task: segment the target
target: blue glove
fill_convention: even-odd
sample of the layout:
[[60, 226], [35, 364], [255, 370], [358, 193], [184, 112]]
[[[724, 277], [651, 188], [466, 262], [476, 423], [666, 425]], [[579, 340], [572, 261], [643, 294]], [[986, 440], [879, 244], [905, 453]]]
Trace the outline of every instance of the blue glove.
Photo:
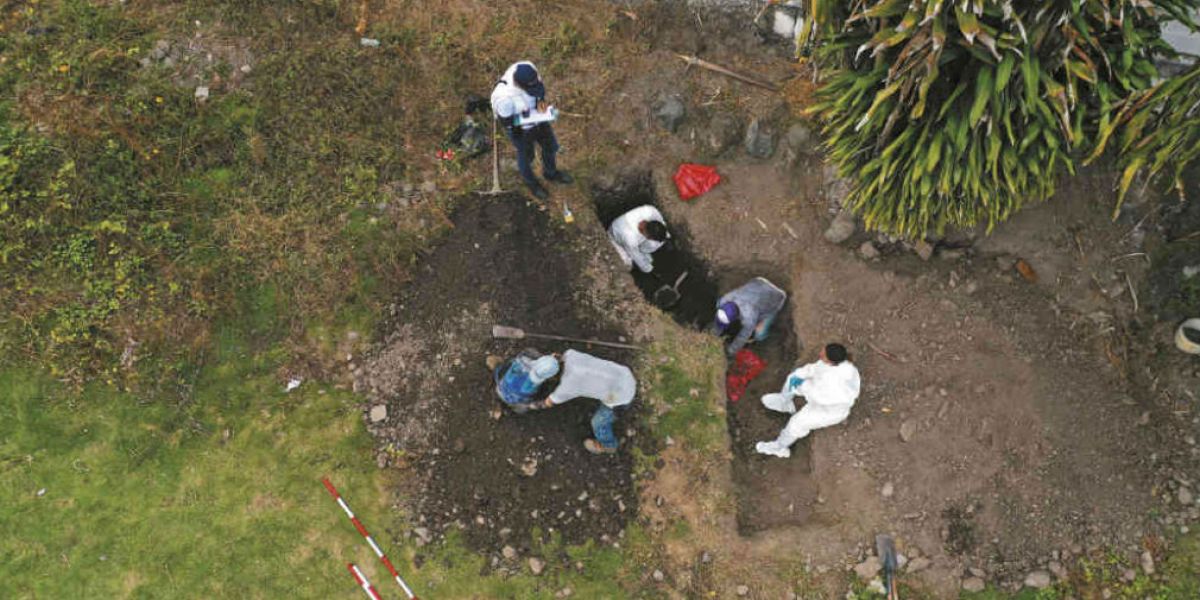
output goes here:
[[799, 388], [803, 383], [804, 379], [794, 375], [789, 378], [788, 383], [788, 390], [795, 390]]

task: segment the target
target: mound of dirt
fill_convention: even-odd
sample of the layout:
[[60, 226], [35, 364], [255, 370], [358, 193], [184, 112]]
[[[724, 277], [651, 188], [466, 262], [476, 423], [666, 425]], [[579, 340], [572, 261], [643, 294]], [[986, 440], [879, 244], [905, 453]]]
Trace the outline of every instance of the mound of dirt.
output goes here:
[[[528, 345], [544, 352], [562, 352], [568, 345], [531, 340], [520, 342], [493, 340], [489, 332], [492, 324], [508, 324], [530, 331], [617, 341], [622, 333], [579, 296], [587, 293], [577, 280], [585, 260], [560, 239], [566, 233], [543, 212], [517, 195], [481, 201], [470, 199], [453, 215], [454, 231], [429, 255], [399, 302], [383, 344], [366, 360], [356, 383], [374, 402], [387, 405], [387, 419], [370, 426], [382, 446], [392, 448], [394, 457], [405, 457], [422, 476], [409, 499], [420, 526], [436, 536], [458, 527], [472, 546], [496, 551], [509, 544], [521, 554], [530, 544], [529, 532], [535, 527], [574, 543], [617, 536], [636, 509], [637, 497], [632, 491], [630, 453], [623, 451], [612, 457], [591, 456], [581, 444], [591, 433], [589, 420], [596, 403], [582, 398], [555, 409], [518, 416], [505, 410], [497, 420], [492, 414], [500, 405], [486, 361], [488, 354], [509, 357]], [[631, 352], [576, 344], [570, 347], [625, 364], [633, 358]], [[621, 438], [634, 419], [628, 412], [616, 425]], [[542, 387], [548, 393], [556, 382], [552, 381]]]

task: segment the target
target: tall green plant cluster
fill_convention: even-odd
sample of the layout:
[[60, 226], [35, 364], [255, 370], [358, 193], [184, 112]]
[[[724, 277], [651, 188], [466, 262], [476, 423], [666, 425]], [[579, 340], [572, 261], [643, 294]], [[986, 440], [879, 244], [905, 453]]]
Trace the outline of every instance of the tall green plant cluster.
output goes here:
[[1181, 75], [1160, 82], [1149, 89], [1135, 94], [1125, 101], [1114, 119], [1110, 120], [1101, 128], [1099, 141], [1092, 155], [1088, 158], [1089, 162], [1102, 155], [1112, 137], [1118, 134], [1123, 171], [1119, 186], [1118, 209], [1135, 177], [1140, 171], [1147, 171], [1151, 177], [1161, 174], [1169, 176], [1174, 188], [1182, 198], [1184, 194], [1183, 173], [1187, 166], [1200, 157], [1200, 64]]
[[858, 0], [850, 4], [849, 19], [821, 48], [822, 57], [844, 61], [845, 66], [828, 79], [811, 111], [824, 120], [828, 148], [842, 175], [856, 182], [846, 202], [870, 227], [913, 237], [952, 226], [996, 225], [1028, 203], [1044, 200], [1054, 192], [1057, 176], [1074, 172], [1078, 152], [1093, 149], [1098, 133], [1112, 126], [1111, 114], [1123, 99], [1150, 86], [1157, 75], [1152, 59], [1172, 51], [1160, 37], [1160, 22], [1167, 17], [1187, 21], [1198, 0], [1061, 0], [1030, 2], [1003, 0]]

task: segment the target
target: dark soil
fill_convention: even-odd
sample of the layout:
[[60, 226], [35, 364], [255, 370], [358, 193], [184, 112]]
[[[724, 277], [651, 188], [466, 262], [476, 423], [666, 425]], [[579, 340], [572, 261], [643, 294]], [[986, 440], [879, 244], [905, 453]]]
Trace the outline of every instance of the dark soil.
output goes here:
[[[371, 427], [381, 441], [407, 453], [422, 478], [408, 498], [421, 525], [435, 536], [459, 527], [470, 545], [493, 552], [509, 544], [525, 555], [535, 526], [546, 533], [560, 533], [567, 544], [617, 536], [638, 507], [631, 483], [631, 456], [624, 448], [616, 457], [590, 455], [581, 443], [591, 435], [589, 419], [597, 403], [583, 398], [554, 409], [519, 416], [504, 410], [498, 421], [490, 414], [500, 405], [485, 360], [489, 353], [508, 358], [525, 346], [558, 353], [569, 345], [528, 339], [520, 342], [491, 340], [490, 327], [495, 322], [535, 332], [613, 340], [619, 339], [618, 330], [573, 297], [581, 287], [575, 280], [581, 261], [560, 240], [565, 233], [535, 206], [516, 195], [487, 200], [468, 199], [453, 217], [455, 230], [430, 254], [398, 304], [397, 318], [386, 328], [393, 333], [365, 366], [359, 378], [375, 401], [387, 401], [389, 420]], [[632, 357], [628, 351], [573, 345], [577, 349], [626, 364]], [[627, 412], [616, 428], [621, 438], [633, 419]], [[548, 393], [556, 382], [550, 381], [543, 388]]]
[[[793, 370], [798, 351], [788, 305], [773, 324], [768, 340], [747, 346], [767, 362], [766, 368], [749, 386], [741, 401], [727, 405], [728, 424], [734, 455], [733, 476], [737, 486], [739, 533], [748, 535], [778, 526], [800, 524], [810, 516], [817, 494], [816, 485], [796, 484], [812, 476], [812, 467], [808, 439], [794, 445], [790, 459], [760, 456], [754, 450], [754, 442], [774, 439], [787, 421], [787, 415], [767, 411], [758, 400], [762, 395], [778, 391], [787, 374]], [[765, 275], [777, 283], [785, 279], [762, 272], [743, 272], [714, 275], [707, 263], [692, 248], [687, 227], [677, 223], [667, 223], [672, 240], [654, 254], [654, 273], [646, 274], [637, 269], [631, 270], [631, 276], [648, 301], [653, 303], [656, 291], [664, 285], [673, 284], [682, 272], [689, 273], [679, 287], [680, 300], [665, 311], [682, 325], [702, 330], [711, 324], [717, 300], [723, 292], [740, 285], [756, 276]], [[592, 190], [599, 222], [606, 228], [621, 214], [644, 204], [658, 205], [648, 173], [634, 173]]]

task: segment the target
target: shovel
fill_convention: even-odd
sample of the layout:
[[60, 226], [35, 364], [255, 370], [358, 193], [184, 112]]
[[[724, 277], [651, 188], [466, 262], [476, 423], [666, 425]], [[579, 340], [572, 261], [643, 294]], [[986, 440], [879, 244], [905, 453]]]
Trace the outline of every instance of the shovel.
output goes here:
[[502, 325], [493, 325], [492, 330], [492, 336], [496, 339], [502, 339], [519, 340], [527, 338], [535, 338], [580, 343], [633, 350], [642, 350], [638, 346], [626, 344], [560, 336], [556, 335], [529, 333], [520, 328]]
[[487, 196], [500, 195], [505, 193], [500, 184], [499, 169], [499, 150], [497, 126], [497, 119], [493, 118], [493, 133], [492, 137], [493, 141], [492, 189], [488, 191], [477, 191], [476, 194]]
[[676, 280], [674, 285], [664, 285], [654, 292], [653, 303], [661, 309], [668, 309], [674, 306], [681, 298], [678, 288], [688, 275], [689, 271], [684, 271]]
[[899, 600], [898, 592], [896, 588], [895, 573], [898, 566], [898, 562], [893, 538], [889, 535], [883, 534], [876, 535], [876, 553], [882, 564], [884, 575], [884, 582], [887, 600]]

